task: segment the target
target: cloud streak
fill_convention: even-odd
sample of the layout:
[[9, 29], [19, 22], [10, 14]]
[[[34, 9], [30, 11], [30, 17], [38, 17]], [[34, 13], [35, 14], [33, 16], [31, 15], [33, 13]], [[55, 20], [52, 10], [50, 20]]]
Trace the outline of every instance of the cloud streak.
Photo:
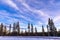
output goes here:
[[11, 0], [5, 0], [7, 1], [2, 0], [3, 2], [16, 9], [19, 10], [19, 9], [15, 3]]
[[[12, 23], [17, 21], [20, 21], [22, 24], [21, 25], [23, 24], [24, 25], [25, 24], [27, 26], [27, 23], [30, 22], [36, 26], [37, 26], [41, 28], [41, 26], [40, 25], [47, 25], [48, 18], [53, 18], [55, 25], [56, 25], [57, 22], [59, 24], [60, 21], [59, 20], [60, 20], [60, 12], [59, 11], [60, 11], [60, 1], [56, 1], [56, 0], [47, 0], [47, 1], [44, 1], [44, 0], [6, 0], [5, 2], [4, 0], [0, 0], [0, 1], [5, 7], [8, 6], [8, 8], [6, 9], [5, 10], [3, 9], [2, 11], [0, 7], [0, 18], [1, 18], [0, 22], [3, 22], [8, 24], [8, 23]], [[8, 10], [12, 11], [11, 13]], [[4, 21], [5, 19], [7, 22]], [[14, 14], [13, 12], [15, 12]], [[16, 10], [14, 11], [14, 10]], [[55, 13], [53, 14], [53, 13]], [[9, 8], [10, 8], [10, 9]], [[7, 10], [7, 11], [6, 11]]]

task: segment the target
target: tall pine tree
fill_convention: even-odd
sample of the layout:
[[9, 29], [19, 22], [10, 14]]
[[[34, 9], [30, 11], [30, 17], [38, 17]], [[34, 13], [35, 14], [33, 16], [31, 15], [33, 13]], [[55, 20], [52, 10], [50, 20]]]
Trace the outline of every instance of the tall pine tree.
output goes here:
[[49, 17], [48, 22], [49, 29], [51, 33], [50, 32], [51, 36], [55, 36], [54, 35], [53, 33], [56, 31], [56, 28], [52, 19], [51, 20]]
[[31, 24], [31, 33], [33, 33], [33, 24]]
[[9, 35], [11, 32], [11, 23], [9, 26]]
[[28, 23], [28, 33], [30, 33], [30, 23]]
[[37, 33], [37, 28], [35, 26], [35, 33]]
[[1, 23], [1, 35], [3, 35], [3, 23]]
[[44, 29], [44, 26], [42, 24], [42, 32], [44, 37], [44, 31], [45, 33]]
[[13, 32], [15, 32], [16, 28], [16, 24], [14, 22], [13, 27]]
[[20, 34], [20, 26], [18, 21], [16, 26], [17, 28], [18, 34]]

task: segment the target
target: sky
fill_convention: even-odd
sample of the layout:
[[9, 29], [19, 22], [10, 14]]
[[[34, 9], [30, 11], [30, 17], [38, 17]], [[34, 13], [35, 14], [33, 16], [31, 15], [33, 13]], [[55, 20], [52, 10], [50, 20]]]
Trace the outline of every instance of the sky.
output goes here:
[[46, 32], [47, 28], [46, 30], [46, 26], [48, 23], [48, 18], [52, 18], [56, 28], [58, 29], [56, 30], [60, 29], [60, 0], [0, 0], [0, 23], [4, 23], [6, 25], [13, 24], [14, 22], [18, 22], [19, 20], [20, 24], [20, 27], [23, 28], [27, 28], [28, 24], [28, 23], [32, 23], [34, 27], [37, 27], [37, 30], [40, 31], [41, 31], [41, 26], [43, 25]]

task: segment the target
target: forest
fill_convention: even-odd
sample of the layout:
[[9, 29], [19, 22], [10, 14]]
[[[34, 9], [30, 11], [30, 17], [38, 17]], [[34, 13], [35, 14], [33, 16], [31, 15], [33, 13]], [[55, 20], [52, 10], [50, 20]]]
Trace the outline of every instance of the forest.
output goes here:
[[[8, 30], [7, 27], [7, 26], [2, 23], [0, 25], [0, 36], [60, 36], [60, 31], [57, 31], [57, 29], [54, 24], [53, 19], [48, 18], [50, 19], [48, 19], [48, 24], [46, 25], [47, 31], [48, 32], [45, 32], [43, 24], [41, 27], [42, 27], [42, 32], [38, 32], [36, 27], [34, 28], [33, 24], [28, 23], [27, 30], [25, 28], [25, 31], [21, 30], [19, 23], [20, 22], [14, 23], [13, 22], [13, 27], [10, 23]], [[41, 29], [40, 28], [40, 30], [41, 30]]]

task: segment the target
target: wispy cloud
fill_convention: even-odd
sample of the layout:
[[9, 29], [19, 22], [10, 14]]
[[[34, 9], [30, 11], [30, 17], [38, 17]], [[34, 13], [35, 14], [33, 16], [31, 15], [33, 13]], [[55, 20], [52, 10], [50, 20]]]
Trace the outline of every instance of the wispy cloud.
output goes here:
[[[45, 13], [41, 10], [35, 9], [36, 8], [32, 8], [24, 1], [19, 1], [23, 4], [22, 5], [26, 7], [27, 11], [29, 11], [33, 12], [33, 13], [38, 15], [38, 17], [35, 17], [39, 19], [41, 17], [45, 19], [49, 18], [49, 15]], [[33, 14], [33, 16], [34, 16], [34, 15]]]
[[20, 10], [19, 9], [15, 3], [11, 0], [4, 0], [6, 1], [2, 0], [0, 1], [3, 2], [3, 3], [8, 5], [16, 9], [16, 10]]
[[24, 1], [20, 1], [22, 4], [23, 5], [30, 11], [31, 11], [40, 15], [41, 16], [48, 16], [44, 13], [43, 12], [43, 11], [32, 8], [26, 3]]
[[29, 17], [19, 14], [14, 14], [15, 17], [22, 18], [27, 21], [32, 22], [32, 21]]
[[[36, 24], [34, 25], [41, 28], [40, 24], [41, 25], [47, 25], [48, 19], [49, 18], [53, 18], [55, 24], [58, 23], [56, 24], [60, 24], [59, 21], [60, 23], [60, 1], [52, 0], [46, 0], [48, 1], [44, 0], [0, 0], [0, 1], [6, 8], [5, 4], [6, 6], [7, 4], [8, 8], [4, 10], [4, 8], [2, 11], [0, 7], [0, 18], [1, 19], [0, 22], [2, 22], [9, 24], [7, 23], [12, 23], [18, 21], [22, 22], [21, 23], [21, 26], [25, 26], [23, 25], [27, 26], [26, 22], [27, 23], [30, 22], [34, 24]], [[11, 14], [8, 10], [12, 11], [15, 10], [16, 12], [15, 13], [11, 12]], [[11, 8], [12, 10], [8, 9]], [[13, 8], [14, 9], [12, 9], [12, 8]], [[7, 11], [6, 12], [6, 10], [7, 10]], [[6, 21], [7, 22], [5, 22], [5, 21]], [[46, 30], [46, 27], [45, 28]]]
[[8, 12], [4, 10], [1, 10], [0, 13], [0, 22], [8, 24], [10, 24], [21, 20], [14, 18], [13, 19], [14, 15], [13, 15]]

